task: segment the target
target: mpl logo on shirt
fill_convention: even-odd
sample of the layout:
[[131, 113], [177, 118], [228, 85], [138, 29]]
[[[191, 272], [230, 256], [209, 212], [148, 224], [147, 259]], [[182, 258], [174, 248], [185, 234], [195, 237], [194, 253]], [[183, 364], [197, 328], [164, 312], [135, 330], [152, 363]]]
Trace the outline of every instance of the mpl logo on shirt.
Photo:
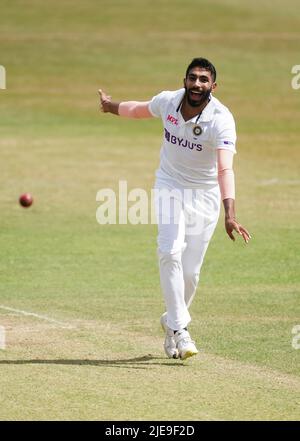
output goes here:
[[173, 116], [170, 114], [169, 114], [167, 118], [167, 122], [168, 121], [172, 124], [176, 125], [177, 127], [178, 123], [178, 119]]

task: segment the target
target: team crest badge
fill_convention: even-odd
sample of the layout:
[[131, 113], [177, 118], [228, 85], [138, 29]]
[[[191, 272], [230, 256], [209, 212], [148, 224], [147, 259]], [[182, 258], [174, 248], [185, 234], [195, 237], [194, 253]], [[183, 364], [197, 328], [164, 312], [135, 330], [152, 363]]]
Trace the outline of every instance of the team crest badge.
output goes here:
[[195, 127], [194, 125], [193, 132], [195, 136], [197, 136], [201, 135], [202, 131], [202, 130], [201, 126], [197, 125]]

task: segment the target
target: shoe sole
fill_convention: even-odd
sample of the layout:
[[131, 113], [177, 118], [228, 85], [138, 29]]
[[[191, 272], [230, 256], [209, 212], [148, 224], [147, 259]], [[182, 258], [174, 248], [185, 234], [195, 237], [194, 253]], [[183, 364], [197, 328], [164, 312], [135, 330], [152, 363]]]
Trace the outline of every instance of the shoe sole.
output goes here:
[[193, 351], [187, 351], [182, 355], [183, 354], [178, 354], [180, 355], [180, 359], [182, 360], [186, 360], [186, 359], [198, 354], [198, 350], [197, 352]]
[[162, 321], [160, 322], [161, 324], [162, 329], [165, 333], [166, 331], [166, 330]]

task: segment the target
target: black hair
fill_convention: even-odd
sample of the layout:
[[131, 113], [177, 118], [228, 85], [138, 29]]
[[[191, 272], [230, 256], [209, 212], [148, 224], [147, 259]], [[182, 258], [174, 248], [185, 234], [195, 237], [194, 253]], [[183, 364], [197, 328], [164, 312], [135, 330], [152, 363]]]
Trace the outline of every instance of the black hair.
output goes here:
[[216, 70], [213, 64], [208, 60], [204, 58], [194, 58], [191, 62], [187, 68], [185, 78], [187, 78], [189, 71], [195, 67], [200, 67], [204, 69], [205, 69], [211, 73], [213, 81], [215, 82], [216, 81], [216, 77], [217, 75]]

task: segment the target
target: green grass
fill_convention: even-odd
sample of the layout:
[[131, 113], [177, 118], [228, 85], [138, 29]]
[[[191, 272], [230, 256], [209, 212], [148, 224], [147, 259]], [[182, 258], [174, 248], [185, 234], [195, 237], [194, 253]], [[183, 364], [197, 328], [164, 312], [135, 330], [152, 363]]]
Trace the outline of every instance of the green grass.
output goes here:
[[[28, 2], [3, 0], [0, 19], [0, 64], [6, 66], [7, 90], [0, 90], [0, 144], [1, 162], [0, 185], [0, 304], [54, 319], [70, 327], [0, 308], [0, 325], [6, 328], [7, 350], [0, 350], [0, 420], [83, 419], [116, 420], [219, 420], [299, 420], [299, 351], [292, 348], [292, 328], [300, 323], [299, 304], [299, 146], [300, 92], [291, 88], [291, 66], [299, 64], [300, 22], [297, 1], [278, 2], [202, 1], [95, 1]], [[118, 99], [148, 99], [161, 90], [181, 87], [186, 66], [193, 57], [198, 55], [210, 58], [217, 66], [219, 88], [216, 95], [235, 114], [238, 131], [238, 154], [235, 159], [238, 219], [250, 229], [253, 239], [247, 247], [240, 240], [233, 244], [225, 235], [222, 216], [207, 253], [196, 298], [192, 306], [191, 332], [201, 350], [199, 357], [186, 362], [169, 360], [164, 357], [159, 319], [163, 309], [156, 254], [156, 225], [99, 226], [96, 221], [96, 192], [105, 187], [117, 189], [119, 180], [127, 180], [129, 190], [136, 187], [151, 189], [159, 159], [161, 124], [158, 120], [132, 121], [99, 114], [97, 90], [100, 86]], [[24, 210], [16, 203], [20, 193], [32, 191], [35, 201], [30, 209]]]

